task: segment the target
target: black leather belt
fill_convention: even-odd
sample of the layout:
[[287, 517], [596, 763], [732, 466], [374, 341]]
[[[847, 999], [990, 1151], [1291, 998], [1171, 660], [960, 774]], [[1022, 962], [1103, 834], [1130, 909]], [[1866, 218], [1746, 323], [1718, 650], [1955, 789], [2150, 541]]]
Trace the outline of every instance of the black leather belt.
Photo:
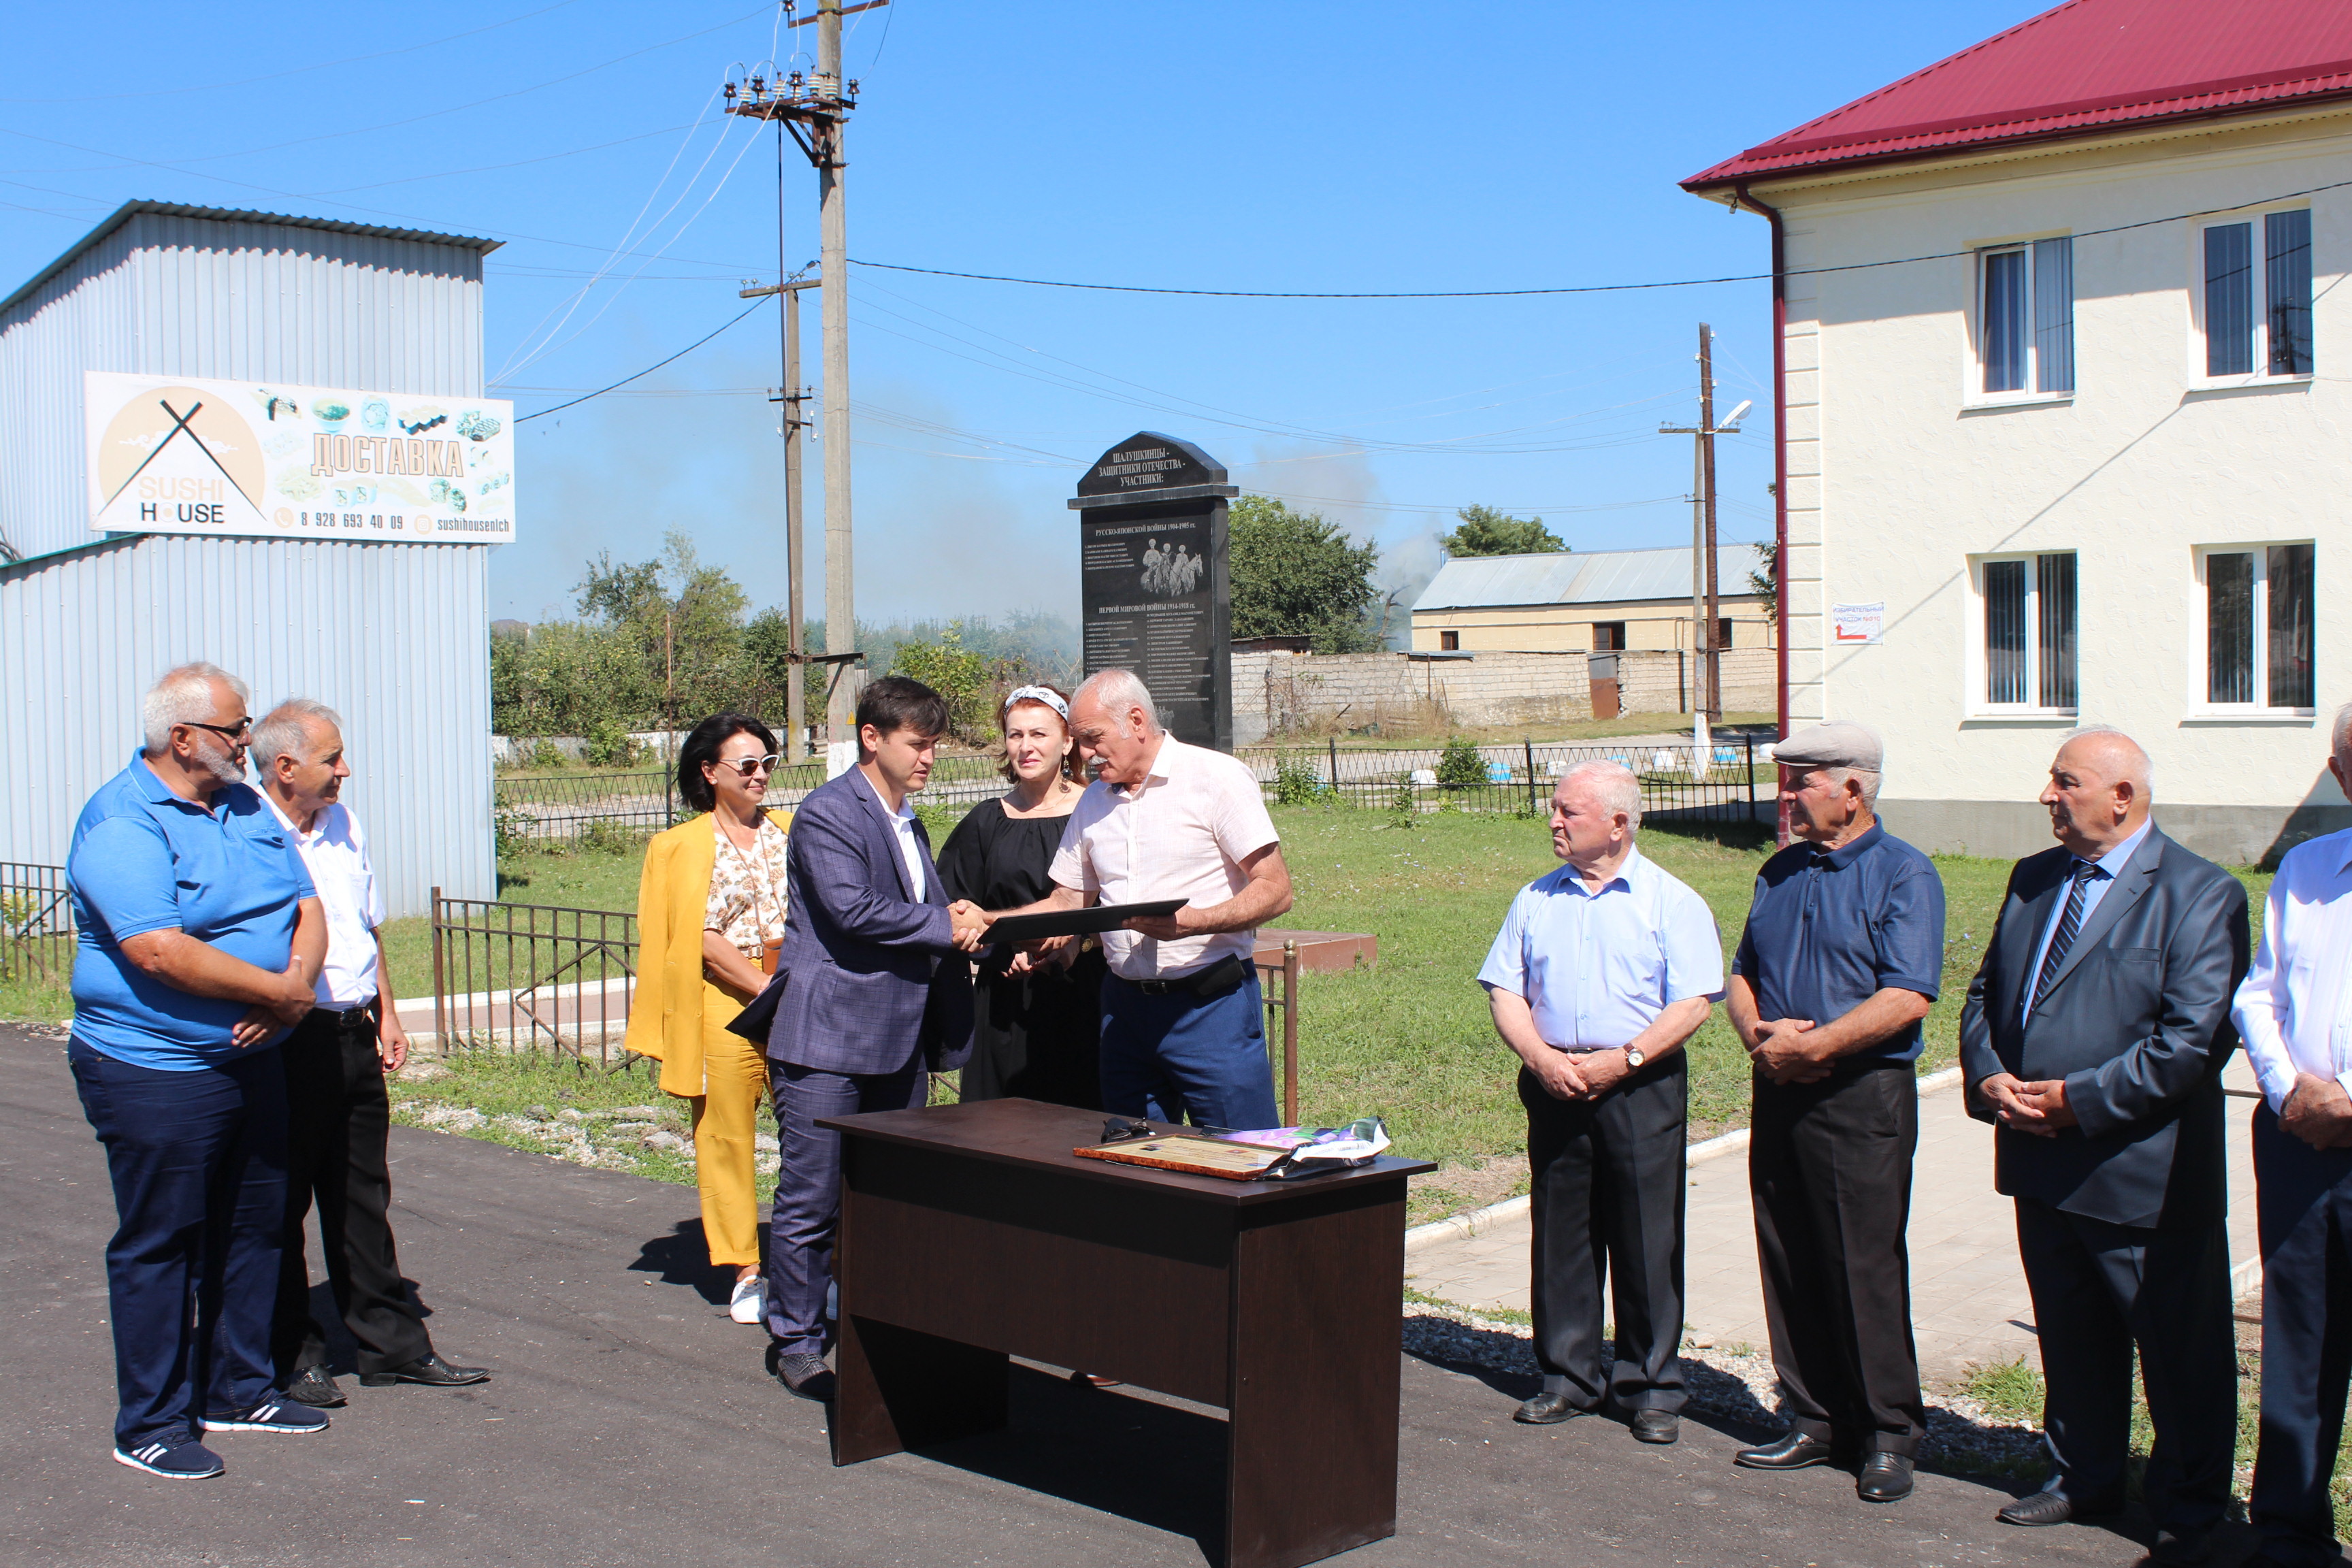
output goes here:
[[1188, 994], [1213, 1001], [1239, 989], [1249, 978], [1250, 967], [1236, 956], [1231, 954], [1198, 971], [1178, 977], [1167, 979], [1131, 979], [1115, 974], [1111, 977], [1150, 995]]
[[314, 1008], [310, 1016], [331, 1022], [335, 1026], [345, 1029], [356, 1029], [373, 1026], [374, 1021], [372, 1011], [375, 1003], [372, 1002], [345, 1009]]

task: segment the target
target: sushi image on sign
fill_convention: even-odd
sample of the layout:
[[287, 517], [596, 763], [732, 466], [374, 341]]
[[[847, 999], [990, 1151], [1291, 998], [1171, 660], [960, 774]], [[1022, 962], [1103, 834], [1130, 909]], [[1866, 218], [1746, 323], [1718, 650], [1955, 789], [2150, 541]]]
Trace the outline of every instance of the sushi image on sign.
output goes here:
[[512, 407], [504, 400], [412, 396], [359, 390], [91, 373], [84, 374], [87, 465], [92, 531], [333, 537], [404, 542], [499, 543], [514, 538]]

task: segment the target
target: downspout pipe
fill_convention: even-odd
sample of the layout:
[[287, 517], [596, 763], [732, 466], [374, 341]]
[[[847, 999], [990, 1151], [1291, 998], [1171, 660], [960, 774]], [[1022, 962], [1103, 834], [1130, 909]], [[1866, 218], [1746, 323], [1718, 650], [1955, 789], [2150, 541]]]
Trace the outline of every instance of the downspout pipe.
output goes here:
[[[1786, 739], [1790, 731], [1790, 660], [1787, 395], [1786, 338], [1787, 320], [1785, 236], [1781, 212], [1752, 196], [1745, 181], [1734, 185], [1733, 211], [1745, 206], [1766, 217], [1769, 225], [1772, 299], [1772, 342], [1775, 479], [1774, 487], [1775, 549], [1774, 574], [1777, 626], [1777, 711], [1779, 738]], [[1790, 841], [1787, 808], [1783, 803], [1778, 812], [1777, 841], [1784, 847]]]

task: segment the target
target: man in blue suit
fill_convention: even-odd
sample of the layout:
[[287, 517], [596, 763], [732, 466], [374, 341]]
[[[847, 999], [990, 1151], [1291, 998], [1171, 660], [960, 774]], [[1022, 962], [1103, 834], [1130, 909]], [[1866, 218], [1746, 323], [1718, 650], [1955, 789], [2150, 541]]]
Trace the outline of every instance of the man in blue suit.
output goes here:
[[969, 993], [932, 982], [944, 954], [977, 947], [983, 924], [974, 905], [947, 900], [908, 795], [927, 785], [948, 709], [938, 693], [914, 680], [890, 676], [867, 686], [857, 707], [859, 763], [810, 794], [795, 811], [791, 831], [788, 931], [774, 984], [781, 988], [766, 1048], [782, 1162], [771, 1220], [767, 1315], [779, 1380], [806, 1398], [831, 1399], [834, 1380], [823, 1359], [825, 1307], [839, 1207], [840, 1135], [814, 1125], [822, 1118], [921, 1107], [926, 1101], [927, 1066], [951, 1068], [970, 1038]]

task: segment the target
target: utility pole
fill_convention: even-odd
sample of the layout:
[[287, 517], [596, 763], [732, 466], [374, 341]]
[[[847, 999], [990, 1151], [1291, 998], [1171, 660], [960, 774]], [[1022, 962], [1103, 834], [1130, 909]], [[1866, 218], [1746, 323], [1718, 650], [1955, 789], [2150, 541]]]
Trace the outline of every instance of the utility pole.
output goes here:
[[1694, 437], [1694, 518], [1693, 600], [1696, 713], [1719, 720], [1721, 716], [1720, 667], [1717, 636], [1719, 617], [1715, 437], [1736, 433], [1751, 402], [1744, 400], [1719, 426], [1715, 418], [1711, 326], [1702, 322], [1698, 328], [1700, 425], [1694, 427], [1661, 426], [1661, 434], [1686, 434]]
[[889, 0], [868, 0], [845, 7], [839, 0], [818, 0], [817, 15], [791, 21], [795, 27], [814, 22], [818, 27], [817, 69], [808, 77], [795, 71], [781, 80], [751, 76], [740, 91], [731, 80], [725, 89], [729, 112], [782, 122], [818, 172], [820, 200], [821, 338], [824, 385], [824, 502], [827, 572], [825, 605], [829, 650], [824, 661], [835, 667], [827, 699], [829, 737], [836, 742], [853, 739], [858, 681], [849, 673], [856, 656], [833, 647], [856, 641], [851, 496], [851, 446], [848, 386], [844, 126], [856, 100], [857, 84], [842, 78], [841, 20], [843, 15], [887, 4]]
[[807, 396], [800, 376], [800, 290], [820, 287], [819, 280], [793, 277], [772, 287], [750, 286], [740, 290], [740, 298], [780, 295], [782, 384], [770, 400], [781, 404], [784, 445], [788, 575], [788, 668], [786, 761], [797, 763], [807, 758], [807, 721], [803, 672], [810, 660], [805, 645], [803, 603], [803, 503], [802, 433], [807, 422], [803, 407]]

